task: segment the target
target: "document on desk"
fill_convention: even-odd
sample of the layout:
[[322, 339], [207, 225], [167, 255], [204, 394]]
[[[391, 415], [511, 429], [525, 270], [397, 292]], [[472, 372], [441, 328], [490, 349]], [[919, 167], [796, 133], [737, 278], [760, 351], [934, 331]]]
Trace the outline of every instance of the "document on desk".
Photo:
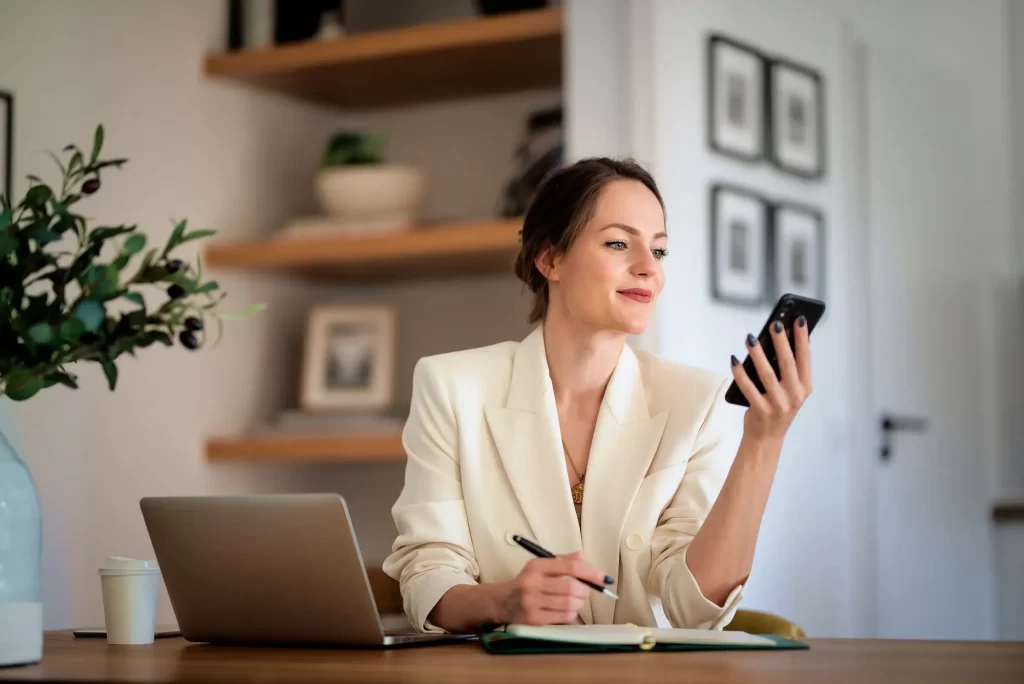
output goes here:
[[537, 626], [513, 624], [506, 627], [504, 631], [491, 632], [482, 636], [481, 641], [488, 651], [494, 653], [589, 652], [617, 651], [763, 649], [807, 649], [807, 645], [798, 641], [770, 635], [755, 635], [742, 632], [714, 630], [649, 628], [632, 625], [563, 625]]

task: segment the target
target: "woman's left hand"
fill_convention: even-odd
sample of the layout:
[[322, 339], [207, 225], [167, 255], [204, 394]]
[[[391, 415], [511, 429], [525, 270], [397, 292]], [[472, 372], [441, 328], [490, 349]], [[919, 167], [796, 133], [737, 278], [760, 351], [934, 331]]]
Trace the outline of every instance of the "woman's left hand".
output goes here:
[[747, 336], [747, 348], [766, 393], [762, 395], [736, 357], [732, 356], [732, 370], [736, 383], [750, 405], [744, 419], [744, 436], [756, 439], [781, 441], [800, 408], [813, 389], [809, 343], [809, 333], [805, 318], [801, 316], [793, 327], [795, 351], [791, 346], [783, 326], [778, 320], [772, 325], [771, 332], [782, 379], [777, 378], [766, 356], [762, 346], [752, 334]]

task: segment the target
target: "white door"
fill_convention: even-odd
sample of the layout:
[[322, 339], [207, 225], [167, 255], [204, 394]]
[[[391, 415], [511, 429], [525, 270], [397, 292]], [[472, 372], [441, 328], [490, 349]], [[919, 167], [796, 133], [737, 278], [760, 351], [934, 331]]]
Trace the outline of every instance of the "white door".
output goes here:
[[[874, 454], [875, 512], [877, 615], [879, 636], [894, 638], [992, 638], [994, 629], [992, 565], [982, 427], [982, 352], [986, 333], [979, 324], [980, 256], [975, 210], [976, 200], [969, 89], [934, 73], [905, 54], [880, 50], [870, 44], [863, 59], [867, 144], [866, 148], [870, 329], [870, 389], [879, 448]], [[879, 428], [884, 417], [892, 417], [893, 431]], [[881, 444], [890, 442], [887, 461], [882, 459]]]

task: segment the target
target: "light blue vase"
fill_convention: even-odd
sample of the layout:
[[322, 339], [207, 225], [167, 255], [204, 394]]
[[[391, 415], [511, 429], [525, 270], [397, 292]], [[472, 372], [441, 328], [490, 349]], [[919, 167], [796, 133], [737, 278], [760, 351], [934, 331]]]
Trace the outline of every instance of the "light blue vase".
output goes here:
[[19, 458], [5, 436], [0, 431], [0, 667], [30, 664], [41, 660], [42, 652], [41, 550], [42, 545], [41, 507], [36, 488], [28, 468]]

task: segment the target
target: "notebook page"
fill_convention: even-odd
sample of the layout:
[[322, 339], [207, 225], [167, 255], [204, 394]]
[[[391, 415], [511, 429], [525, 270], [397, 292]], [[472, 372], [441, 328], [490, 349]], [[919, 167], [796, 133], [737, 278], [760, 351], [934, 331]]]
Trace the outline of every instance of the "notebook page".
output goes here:
[[773, 646], [775, 642], [763, 637], [742, 632], [734, 631], [687, 629], [652, 628], [646, 631], [659, 643], [696, 644], [754, 645], [762, 645]]
[[601, 645], [640, 645], [650, 630], [630, 625], [559, 625], [537, 626], [513, 624], [506, 627], [506, 632], [519, 637], [578, 643]]

